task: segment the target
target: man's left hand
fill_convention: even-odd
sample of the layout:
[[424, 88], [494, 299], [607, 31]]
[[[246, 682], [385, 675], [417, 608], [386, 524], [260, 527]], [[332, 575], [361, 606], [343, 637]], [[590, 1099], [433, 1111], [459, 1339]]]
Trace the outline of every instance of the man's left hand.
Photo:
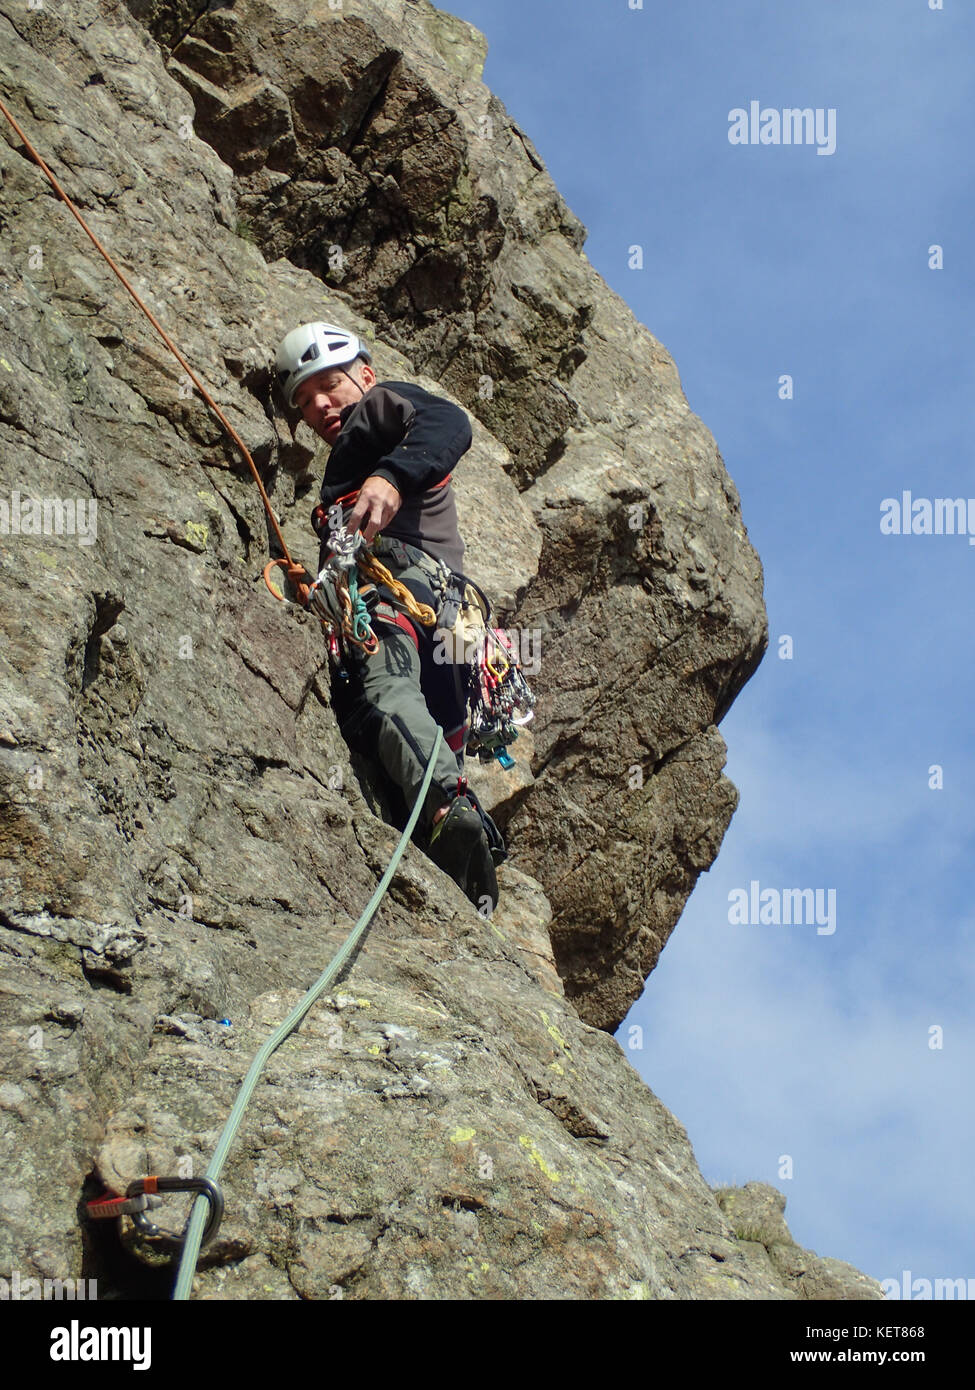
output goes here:
[[361, 528], [366, 544], [370, 544], [377, 534], [393, 519], [400, 507], [402, 500], [401, 494], [386, 478], [371, 476], [363, 483], [346, 528], [351, 536]]

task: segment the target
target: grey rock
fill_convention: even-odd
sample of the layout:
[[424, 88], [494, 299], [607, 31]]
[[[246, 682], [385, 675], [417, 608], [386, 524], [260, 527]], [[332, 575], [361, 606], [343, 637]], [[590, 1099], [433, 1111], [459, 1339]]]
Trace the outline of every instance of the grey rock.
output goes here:
[[[480, 81], [484, 40], [469, 26], [426, 3], [345, 0], [340, 12], [310, 11], [298, 0], [241, 0], [191, 16], [174, 31], [169, 6], [141, 2], [136, 9], [160, 40], [170, 71], [194, 99], [197, 131], [234, 171], [234, 191], [250, 232], [269, 258], [284, 257], [344, 291], [382, 337], [455, 395], [508, 449], [506, 467], [538, 524], [533, 584], [516, 592], [511, 624], [536, 640], [542, 653], [532, 787], [499, 811], [519, 867], [542, 882], [553, 906], [552, 939], [567, 993], [587, 1021], [612, 1031], [638, 997], [700, 873], [712, 864], [737, 802], [717, 725], [762, 657], [768, 640], [760, 563], [746, 536], [738, 495], [709, 432], [687, 407], [673, 360], [591, 267], [582, 250], [586, 230], [562, 200], [529, 140]], [[503, 514], [488, 510], [492, 535], [521, 542]], [[478, 464], [474, 458], [456, 474], [464, 489]], [[486, 545], [478, 541], [471, 560], [487, 561]]]
[[784, 1284], [798, 1299], [855, 1301], [885, 1299], [881, 1283], [865, 1275], [846, 1262], [820, 1258], [815, 1252], [801, 1249], [791, 1236], [784, 1218], [786, 1197], [768, 1184], [750, 1182], [741, 1187], [714, 1188], [714, 1193], [719, 1206], [731, 1225], [741, 1249], [756, 1275], [762, 1274]]
[[[27, 131], [249, 445], [298, 557], [313, 556], [307, 522], [321, 459], [272, 394], [268, 354], [287, 326], [316, 316], [368, 327], [384, 375], [418, 370], [477, 415], [475, 448], [457, 475], [471, 556], [506, 616], [544, 631], [539, 710], [515, 792], [492, 791], [515, 841], [496, 916], [488, 920], [412, 845], [348, 971], [270, 1061], [224, 1172], [227, 1220], [200, 1260], [196, 1298], [793, 1298], [792, 1277], [751, 1260], [697, 1169], [687, 1136], [604, 1030], [636, 994], [686, 890], [715, 853], [733, 804], [715, 724], [757, 657], [763, 634], [757, 567], [709, 435], [687, 410], [667, 355], [613, 303], [580, 254], [582, 234], [525, 139], [477, 80], [484, 41], [426, 4], [348, 5], [334, 45], [308, 46], [306, 5], [131, 5], [135, 19], [85, 0], [54, 13], [0, 0], [0, 84]], [[268, 529], [252, 482], [208, 410], [11, 133], [0, 144], [6, 262], [0, 273], [0, 496], [97, 500], [97, 542], [55, 533], [4, 537], [0, 596], [0, 1270], [45, 1277], [96, 1277], [106, 1298], [166, 1293], [172, 1255], [133, 1230], [83, 1226], [83, 1201], [149, 1173], [204, 1169], [253, 1054], [339, 948], [386, 867], [397, 839], [366, 772], [351, 762], [329, 705], [329, 672], [317, 624], [263, 588]], [[612, 854], [643, 857], [631, 883], [607, 854], [611, 796], [629, 761], [649, 773]], [[347, 217], [349, 259], [341, 285], [324, 283], [314, 253]], [[627, 631], [634, 645], [627, 669], [591, 659], [605, 633]], [[611, 395], [587, 377], [620, 348], [635, 354]], [[654, 523], [631, 535], [621, 506], [651, 489]], [[619, 912], [619, 949], [606, 958], [599, 925]], [[472, 143], [481, 115], [496, 121], [493, 153]], [[159, 1224], [178, 1231], [188, 1203], [169, 1198]], [[609, 444], [623, 462], [620, 483], [606, 482]]]

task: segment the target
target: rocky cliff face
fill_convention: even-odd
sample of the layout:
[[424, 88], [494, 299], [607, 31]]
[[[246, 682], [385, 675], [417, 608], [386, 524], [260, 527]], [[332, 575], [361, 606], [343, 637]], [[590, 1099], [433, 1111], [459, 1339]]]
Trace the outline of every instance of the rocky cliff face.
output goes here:
[[[244, 0], [215, 8], [129, 0], [169, 54], [168, 69], [192, 97], [194, 129], [234, 171], [232, 189], [241, 217], [268, 258], [284, 257], [347, 294], [380, 336], [455, 395], [509, 451], [502, 463], [529, 506], [541, 547], [533, 583], [510, 619], [542, 653], [532, 795], [501, 808], [519, 866], [543, 882], [552, 906], [551, 938], [568, 995], [586, 1022], [613, 1030], [638, 996], [700, 872], [712, 863], [737, 801], [723, 772], [725, 748], [716, 726], [763, 653], [767, 640], [759, 561], [745, 538], [738, 498], [709, 433], [687, 408], [671, 358], [595, 273], [580, 250], [586, 233], [559, 195], [530, 142], [479, 80], [485, 41], [466, 24], [423, 4], [344, 1], [338, 10], [297, 0]], [[504, 516], [488, 515], [495, 535], [504, 534]]]
[[[760, 570], [712, 437], [687, 409], [671, 359], [596, 276], [581, 252], [583, 234], [526, 139], [478, 80], [484, 40], [426, 3], [153, 5], [29, 9], [0, 0], [0, 73], [5, 101], [249, 444], [297, 554], [314, 559], [307, 519], [323, 460], [272, 395], [268, 356], [287, 327], [316, 316], [352, 324], [375, 342], [379, 378], [407, 374], [462, 401], [475, 418], [475, 444], [456, 474], [471, 570], [540, 653], [535, 745], [525, 738], [515, 776], [487, 769], [480, 782], [511, 842], [498, 911], [487, 920], [413, 847], [348, 975], [273, 1059], [225, 1171], [228, 1212], [219, 1240], [203, 1254], [198, 1297], [778, 1298], [879, 1296], [879, 1287], [817, 1268], [818, 1292], [740, 1238], [698, 1172], [685, 1132], [639, 1079], [609, 1033], [638, 994], [699, 872], [712, 861], [735, 804], [716, 724], [760, 658], [766, 641]], [[147, 1172], [203, 1170], [254, 1050], [321, 970], [360, 912], [397, 841], [365, 765], [352, 765], [329, 706], [329, 673], [316, 624], [275, 604], [259, 580], [268, 542], [259, 498], [218, 425], [8, 127], [1, 145], [3, 267], [0, 306], [0, 502], [7, 506], [0, 605], [0, 1021], [1, 1265], [38, 1277], [98, 1276], [106, 1293], [166, 1292], [171, 1276], [147, 1247], [111, 1228], [82, 1237], [80, 1200]]]

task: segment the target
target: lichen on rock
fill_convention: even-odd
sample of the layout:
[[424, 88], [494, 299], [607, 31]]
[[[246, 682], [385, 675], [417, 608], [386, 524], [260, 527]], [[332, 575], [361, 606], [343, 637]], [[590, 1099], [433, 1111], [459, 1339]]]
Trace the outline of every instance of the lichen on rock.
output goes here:
[[[137, 0], [107, 16], [90, 0], [53, 12], [0, 0], [0, 78], [8, 102], [69, 193], [248, 443], [296, 554], [313, 555], [307, 519], [323, 462], [271, 392], [270, 351], [291, 325], [334, 318], [369, 336], [381, 377], [407, 374], [461, 402], [475, 418], [475, 442], [455, 477], [471, 571], [492, 592], [502, 624], [540, 634], [539, 710], [512, 781], [480, 781], [512, 843], [498, 910], [488, 920], [414, 847], [408, 848], [379, 915], [342, 980], [271, 1060], [225, 1170], [226, 1220], [199, 1263], [197, 1298], [791, 1298], [797, 1275], [747, 1252], [699, 1172], [684, 1129], [645, 1086], [609, 1033], [641, 990], [699, 872], [711, 863], [735, 805], [717, 725], [760, 658], [767, 638], [759, 567], [713, 439], [687, 407], [670, 357], [593, 272], [581, 251], [584, 235], [526, 138], [480, 81], [482, 37], [427, 4], [346, 0], [342, 15], [292, 0], [200, 6]], [[97, 1277], [106, 1296], [165, 1296], [173, 1270], [139, 1238], [79, 1223], [83, 1200], [151, 1171], [203, 1171], [254, 1051], [327, 963], [368, 899], [397, 842], [378, 788], [338, 735], [320, 632], [305, 614], [276, 605], [261, 582], [268, 530], [256, 491], [216, 421], [9, 128], [0, 144], [4, 249], [0, 322], [0, 497], [97, 500], [97, 543], [66, 534], [4, 536], [0, 609], [0, 1114], [0, 1267], [43, 1278]]]

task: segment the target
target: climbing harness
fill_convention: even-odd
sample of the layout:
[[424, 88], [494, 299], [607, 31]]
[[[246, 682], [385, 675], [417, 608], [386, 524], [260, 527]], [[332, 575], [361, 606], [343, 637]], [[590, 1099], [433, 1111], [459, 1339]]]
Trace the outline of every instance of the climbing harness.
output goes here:
[[218, 1185], [206, 1177], [169, 1177], [147, 1176], [130, 1182], [123, 1197], [109, 1191], [101, 1197], [86, 1204], [88, 1219], [118, 1219], [124, 1215], [130, 1215], [138, 1231], [146, 1237], [162, 1240], [170, 1244], [182, 1244], [187, 1230], [177, 1234], [161, 1229], [145, 1215], [145, 1211], [159, 1207], [162, 1203], [157, 1193], [196, 1192], [208, 1202], [208, 1212], [200, 1243], [204, 1246], [211, 1241], [219, 1229], [224, 1209], [223, 1195]]
[[533, 719], [535, 698], [525, 678], [513, 643], [504, 629], [489, 626], [490, 604], [480, 587], [462, 573], [451, 571], [444, 561], [406, 543], [379, 535], [373, 543], [378, 554], [393, 556], [399, 564], [414, 564], [425, 573], [438, 603], [435, 640], [442, 644], [445, 661], [464, 670], [463, 684], [470, 710], [470, 727], [465, 751], [470, 754], [477, 753], [481, 761], [497, 760], [506, 771], [516, 764], [507, 747], [518, 737], [518, 729]]
[[[358, 584], [356, 555], [364, 541], [361, 531], [350, 537], [343, 528], [335, 534], [336, 548], [314, 582], [309, 586], [303, 605], [316, 614], [328, 634], [330, 655], [335, 661], [340, 655], [342, 642], [359, 647], [368, 656], [378, 651], [379, 642], [370, 625], [368, 608]], [[274, 597], [283, 600], [286, 595], [272, 584], [273, 571], [285, 563], [278, 559], [269, 561], [264, 570], [265, 584]]]
[[[183, 1245], [174, 1296], [179, 1301], [189, 1298], [200, 1248], [215, 1237], [223, 1215], [223, 1197], [217, 1181], [266, 1061], [297, 1026], [345, 964], [370, 923], [392, 879], [424, 805], [444, 733], [439, 725], [417, 798], [386, 871], [354, 927], [315, 984], [259, 1050], [246, 1075], [204, 1177], [194, 1178], [148, 1176], [132, 1181], [123, 1195], [110, 1192], [87, 1204], [87, 1214], [93, 1220], [116, 1219], [129, 1214], [142, 1234]], [[432, 608], [419, 602], [364, 545], [362, 534], [337, 536], [328, 562], [316, 580], [292, 558], [257, 468], [246, 445], [185, 358], [88, 225], [1, 99], [0, 110], [54, 189], [192, 381], [245, 460], [258, 489], [270, 528], [282, 553], [265, 567], [264, 582], [277, 599], [285, 596], [271, 585], [271, 573], [280, 566], [304, 607], [310, 607], [330, 632], [330, 648], [344, 639], [366, 651], [376, 639], [369, 626], [356, 571], [389, 590], [398, 606], [426, 627], [438, 621]], [[184, 1231], [179, 1236], [160, 1229], [144, 1214], [159, 1205], [159, 1195], [183, 1191], [198, 1194]], [[502, 685], [511, 664], [506, 668], [492, 667], [492, 676]]]
[[[389, 602], [425, 627], [436, 624], [436, 616], [432, 608], [417, 601], [407, 588], [366, 548], [363, 534], [358, 531], [351, 537], [342, 526], [329, 532], [329, 545], [332, 551], [317, 578], [305, 587], [300, 605], [313, 611], [326, 630], [332, 662], [343, 675], [347, 675], [342, 660], [349, 646], [357, 647], [369, 656], [378, 651], [379, 643], [369, 621], [369, 605], [365, 594], [375, 597], [375, 585], [382, 585], [390, 592]], [[264, 570], [265, 584], [275, 598], [283, 601], [287, 595], [272, 582], [273, 571], [280, 566], [287, 570], [286, 562], [277, 559], [269, 561]], [[358, 576], [359, 569], [372, 583], [361, 585]]]

